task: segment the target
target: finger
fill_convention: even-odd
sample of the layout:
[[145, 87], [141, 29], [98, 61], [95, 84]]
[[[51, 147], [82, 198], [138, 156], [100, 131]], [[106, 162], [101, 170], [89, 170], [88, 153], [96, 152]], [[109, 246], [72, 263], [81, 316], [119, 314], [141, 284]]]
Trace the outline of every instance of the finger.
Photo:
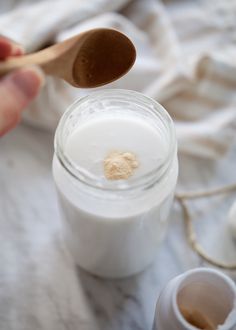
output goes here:
[[2, 60], [10, 56], [18, 56], [24, 54], [24, 50], [22, 46], [19, 45], [4, 37], [0, 36], [0, 60]]
[[12, 45], [10, 41], [3, 37], [0, 37], [0, 59], [4, 59], [9, 56], [11, 55], [12, 51]]
[[16, 71], [0, 81], [0, 101], [1, 99], [0, 108], [0, 136], [4, 135], [8, 131], [17, 125], [20, 120], [23, 109], [36, 97], [39, 92], [40, 88], [44, 82], [44, 77], [40, 69], [32, 66], [33, 67], [24, 68], [20, 70]]

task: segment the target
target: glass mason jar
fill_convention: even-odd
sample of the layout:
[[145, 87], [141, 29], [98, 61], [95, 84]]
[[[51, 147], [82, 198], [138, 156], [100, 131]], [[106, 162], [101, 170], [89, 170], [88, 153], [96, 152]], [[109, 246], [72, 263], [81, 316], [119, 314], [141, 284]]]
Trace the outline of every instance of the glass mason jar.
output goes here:
[[[144, 270], [154, 259], [157, 253], [158, 247], [166, 231], [168, 214], [172, 204], [178, 173], [177, 146], [174, 126], [170, 117], [164, 108], [152, 99], [134, 91], [109, 89], [97, 91], [73, 103], [62, 117], [58, 126], [55, 137], [55, 151], [53, 163], [53, 172], [65, 225], [65, 236], [77, 264], [87, 271], [99, 276], [111, 278], [126, 277]], [[129, 179], [129, 183], [105, 180], [99, 180], [85, 169], [81, 168], [68, 157], [65, 152], [65, 145], [72, 133], [81, 125], [93, 118], [107, 113], [111, 114], [111, 110], [115, 117], [117, 113], [121, 116], [137, 116], [154, 127], [162, 137], [166, 144], [166, 155], [156, 168], [142, 176]]]

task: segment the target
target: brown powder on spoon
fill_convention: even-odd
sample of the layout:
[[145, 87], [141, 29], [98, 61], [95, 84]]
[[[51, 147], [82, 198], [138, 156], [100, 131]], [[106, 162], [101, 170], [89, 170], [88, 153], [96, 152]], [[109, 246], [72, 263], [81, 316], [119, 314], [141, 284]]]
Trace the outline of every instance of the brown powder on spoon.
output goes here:
[[122, 152], [114, 151], [110, 153], [109, 153], [107, 157], [105, 158], [104, 163], [104, 171], [105, 177], [109, 180], [116, 180], [127, 179], [133, 175], [134, 174], [134, 170], [139, 166], [139, 164], [136, 157], [133, 153], [129, 152]]
[[73, 74], [74, 79], [79, 82], [80, 87], [97, 87], [105, 83], [109, 83], [127, 73], [132, 66], [135, 60], [135, 49], [132, 43], [125, 35], [113, 30], [101, 29], [102, 30], [90, 35], [90, 37], [86, 39], [81, 47], [74, 63]]

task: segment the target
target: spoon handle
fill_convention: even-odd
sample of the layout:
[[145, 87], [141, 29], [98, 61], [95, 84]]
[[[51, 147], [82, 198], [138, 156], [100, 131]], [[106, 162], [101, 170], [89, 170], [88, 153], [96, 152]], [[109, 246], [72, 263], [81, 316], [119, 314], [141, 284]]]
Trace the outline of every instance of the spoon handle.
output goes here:
[[31, 55], [25, 55], [25, 56], [10, 58], [4, 61], [1, 61], [0, 64], [0, 75], [1, 77], [7, 74], [16, 69], [18, 69], [26, 65], [39, 64], [35, 62]]
[[52, 70], [50, 70], [52, 61], [55, 60], [55, 55], [53, 51], [49, 51], [49, 49], [45, 49], [34, 53], [18, 57], [11, 57], [6, 60], [2, 61], [0, 61], [0, 77], [4, 76], [14, 70], [19, 69], [27, 65], [36, 65], [40, 66], [43, 71], [48, 74], [50, 74]]

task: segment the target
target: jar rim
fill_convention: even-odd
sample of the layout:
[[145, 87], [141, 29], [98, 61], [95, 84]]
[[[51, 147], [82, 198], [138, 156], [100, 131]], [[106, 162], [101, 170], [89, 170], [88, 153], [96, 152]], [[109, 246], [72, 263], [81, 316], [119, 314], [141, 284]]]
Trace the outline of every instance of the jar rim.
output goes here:
[[[78, 181], [83, 184], [99, 190], [115, 192], [124, 191], [130, 191], [142, 187], [146, 189], [160, 181], [168, 172], [172, 164], [177, 151], [176, 134], [173, 122], [170, 116], [163, 106], [153, 99], [141, 93], [132, 90], [124, 89], [104, 89], [102, 90], [95, 91], [86, 96], [80, 98], [76, 100], [70, 105], [62, 116], [57, 127], [54, 140], [54, 147], [56, 156], [64, 169]], [[168, 133], [170, 138], [170, 142], [168, 145], [168, 150], [162, 163], [150, 171], [137, 178], [131, 178], [128, 185], [126, 184], [114, 185], [113, 183], [105, 182], [101, 183], [101, 180], [97, 180], [86, 171], [84, 171], [71, 160], [63, 151], [63, 135], [62, 137], [63, 130], [71, 114], [84, 102], [94, 99], [99, 96], [109, 97], [118, 96], [129, 96], [146, 102], [153, 107], [155, 115], [159, 115], [161, 119], [168, 129]], [[124, 181], [123, 179], [118, 181]]]

